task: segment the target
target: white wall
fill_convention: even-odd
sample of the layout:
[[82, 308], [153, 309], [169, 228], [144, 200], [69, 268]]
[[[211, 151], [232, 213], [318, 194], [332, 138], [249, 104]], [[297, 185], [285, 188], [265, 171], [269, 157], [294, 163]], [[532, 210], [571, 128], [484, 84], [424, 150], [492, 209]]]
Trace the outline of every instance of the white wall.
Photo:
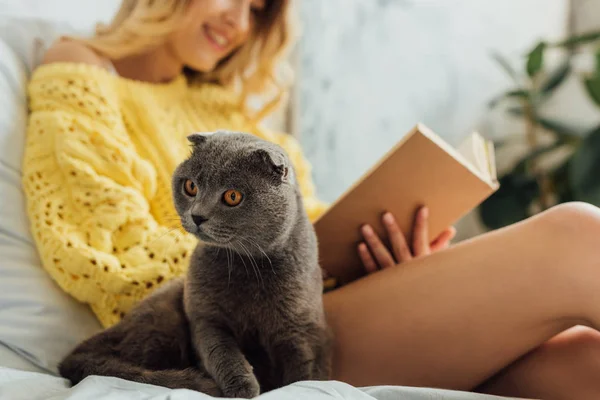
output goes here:
[[0, 15], [5, 15], [35, 18], [41, 18], [58, 22], [68, 23], [76, 29], [90, 29], [95, 23], [100, 21], [104, 22], [110, 20], [121, 2], [121, 0], [0, 0]]
[[574, 21], [573, 28], [576, 33], [582, 33], [593, 30], [598, 30], [600, 27], [600, 2], [597, 0], [572, 0]]
[[567, 0], [363, 0], [302, 0], [301, 9], [304, 35], [301, 45], [301, 75], [298, 83], [301, 97], [301, 137], [314, 168], [318, 192], [327, 200], [334, 200], [417, 122], [423, 122], [455, 145], [475, 128], [485, 133], [492, 128], [484, 124], [489, 99], [509, 87], [510, 82], [489, 56], [492, 49], [518, 59], [540, 38], [561, 38], [566, 28]]

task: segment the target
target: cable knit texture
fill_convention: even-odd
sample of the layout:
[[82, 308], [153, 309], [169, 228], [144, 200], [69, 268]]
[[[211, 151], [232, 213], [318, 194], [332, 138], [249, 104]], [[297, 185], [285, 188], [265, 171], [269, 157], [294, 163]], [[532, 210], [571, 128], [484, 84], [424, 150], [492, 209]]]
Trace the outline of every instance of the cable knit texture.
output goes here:
[[310, 219], [315, 220], [326, 207], [315, 198], [310, 169], [295, 138], [288, 135], [270, 132], [260, 128], [242, 113], [239, 96], [217, 85], [189, 86], [183, 75], [166, 84], [154, 84], [117, 77], [99, 67], [70, 63], [43, 65], [35, 71], [29, 86], [30, 114], [23, 168], [23, 181], [31, 227], [44, 267], [61, 287], [77, 299], [90, 305], [104, 326], [114, 325], [140, 300], [161, 284], [185, 273], [196, 239], [181, 229], [171, 196], [171, 176], [176, 166], [191, 153], [186, 136], [193, 132], [223, 129], [249, 132], [280, 145], [288, 152], [295, 166]]

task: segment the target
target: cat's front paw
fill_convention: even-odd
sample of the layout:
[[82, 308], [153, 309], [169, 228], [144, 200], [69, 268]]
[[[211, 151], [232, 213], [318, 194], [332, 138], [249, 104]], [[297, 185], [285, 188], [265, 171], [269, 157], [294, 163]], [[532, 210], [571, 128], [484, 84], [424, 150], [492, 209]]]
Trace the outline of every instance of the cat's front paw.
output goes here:
[[226, 385], [222, 389], [224, 397], [241, 398], [252, 398], [258, 396], [260, 393], [260, 387], [258, 382], [254, 374], [247, 374], [249, 375], [244, 375], [232, 377]]

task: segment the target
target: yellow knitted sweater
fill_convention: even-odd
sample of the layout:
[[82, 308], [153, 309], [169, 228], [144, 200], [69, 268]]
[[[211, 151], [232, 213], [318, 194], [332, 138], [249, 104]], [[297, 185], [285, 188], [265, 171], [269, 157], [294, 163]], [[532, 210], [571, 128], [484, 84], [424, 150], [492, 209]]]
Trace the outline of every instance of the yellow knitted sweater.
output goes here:
[[56, 63], [42, 66], [35, 71], [29, 86], [30, 114], [23, 168], [23, 181], [31, 227], [44, 267], [61, 287], [80, 301], [90, 304], [104, 327], [116, 323], [133, 306], [158, 286], [186, 271], [190, 255], [197, 240], [181, 230], [171, 197], [171, 175], [177, 165], [189, 155], [191, 149], [185, 137], [192, 132], [225, 129], [248, 132], [281, 145], [289, 154], [295, 166], [309, 216], [313, 221], [325, 208], [315, 197], [309, 165], [303, 157], [298, 143], [288, 135], [269, 132], [260, 128], [242, 113], [238, 96], [220, 86], [209, 84], [189, 86], [183, 75], [166, 84], [153, 84], [118, 77], [99, 67], [73, 63]]

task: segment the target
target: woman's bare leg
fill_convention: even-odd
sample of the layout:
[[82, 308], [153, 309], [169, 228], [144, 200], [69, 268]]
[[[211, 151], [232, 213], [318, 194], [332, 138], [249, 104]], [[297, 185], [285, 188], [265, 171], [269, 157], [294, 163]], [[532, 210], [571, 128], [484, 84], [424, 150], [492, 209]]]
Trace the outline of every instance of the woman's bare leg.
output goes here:
[[598, 382], [600, 378], [600, 332], [586, 327], [575, 327], [558, 335], [515, 362], [478, 388], [480, 392], [505, 396], [512, 396], [550, 400], [567, 400], [576, 399], [580, 400], [600, 398], [600, 390]]
[[509, 365], [559, 333], [575, 325], [600, 326], [600, 211], [594, 207], [577, 203], [559, 206], [526, 221], [479, 237], [430, 256], [414, 260], [404, 266], [383, 270], [325, 295], [326, 312], [336, 338], [334, 354], [334, 378], [356, 385], [397, 384], [471, 390]]

